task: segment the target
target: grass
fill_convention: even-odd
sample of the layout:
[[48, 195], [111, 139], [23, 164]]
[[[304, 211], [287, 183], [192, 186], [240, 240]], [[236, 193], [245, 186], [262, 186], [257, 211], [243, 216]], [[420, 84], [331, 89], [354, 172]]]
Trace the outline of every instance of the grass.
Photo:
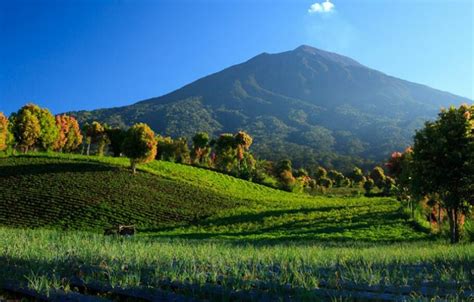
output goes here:
[[318, 295], [317, 288], [334, 288], [340, 291], [381, 286], [386, 289], [403, 291], [408, 289], [414, 295], [421, 293], [423, 287], [433, 288], [437, 293], [453, 287], [458, 294], [472, 289], [474, 258], [473, 244], [453, 246], [437, 242], [398, 243], [394, 244], [340, 244], [333, 246], [316, 243], [267, 245], [241, 243], [237, 241], [208, 240], [204, 241], [159, 239], [147, 237], [124, 238], [108, 237], [82, 232], [68, 232], [49, 230], [15, 230], [2, 228], [0, 232], [0, 256], [6, 265], [0, 266], [0, 274], [3, 278], [20, 280], [40, 290], [47, 288], [74, 288], [68, 283], [79, 275], [86, 282], [94, 282], [124, 288], [159, 288], [187, 295], [219, 301], [228, 299], [237, 293], [276, 297], [290, 296], [298, 300], [312, 300]]
[[[85, 282], [88, 288], [106, 288], [109, 296], [116, 288], [144, 294], [157, 289], [175, 294], [218, 301], [279, 301], [287, 298], [296, 301], [340, 301], [354, 296], [360, 299], [379, 293], [413, 301], [439, 297], [450, 300], [463, 300], [471, 293], [474, 279], [474, 244], [451, 246], [439, 240], [409, 219], [396, 200], [389, 198], [335, 195], [314, 196], [284, 192], [204, 169], [158, 161], [140, 166], [140, 173], [131, 176], [126, 159], [57, 154], [31, 154], [0, 158], [0, 285], [13, 281], [45, 294], [52, 290], [85, 292], [78, 283]], [[134, 238], [101, 236], [102, 229], [113, 224], [137, 224], [139, 232]]]
[[401, 211], [399, 203], [389, 198], [343, 197], [311, 196], [280, 191], [212, 171], [168, 162], [154, 161], [140, 167], [143, 172], [132, 176], [127, 168], [128, 162], [125, 158], [97, 157], [57, 154], [35, 154], [0, 159], [0, 197], [3, 201], [0, 205], [0, 226], [41, 227], [103, 231], [107, 227], [114, 224], [136, 224], [142, 233], [157, 237], [200, 238], [213, 238], [247, 240], [309, 240], [344, 241], [353, 240], [376, 241], [403, 241], [429, 238], [429, 234], [414, 229], [412, 224], [407, 223], [407, 216]]

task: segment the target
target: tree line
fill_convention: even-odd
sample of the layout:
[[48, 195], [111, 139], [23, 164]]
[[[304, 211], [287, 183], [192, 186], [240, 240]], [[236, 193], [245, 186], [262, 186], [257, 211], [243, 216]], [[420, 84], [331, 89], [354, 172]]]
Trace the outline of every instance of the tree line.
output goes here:
[[446, 216], [450, 225], [450, 237], [452, 242], [459, 242], [465, 218], [469, 214], [474, 202], [474, 105], [466, 105], [441, 111], [436, 121], [426, 123], [424, 128], [416, 132], [413, 147], [408, 148], [403, 152], [394, 152], [384, 166], [377, 166], [366, 173], [356, 166], [348, 176], [334, 169], [328, 170], [320, 166], [294, 169], [289, 158], [275, 162], [255, 158], [250, 149], [254, 139], [243, 130], [233, 134], [224, 133], [213, 139], [206, 132], [197, 132], [190, 143], [184, 138], [174, 138], [157, 135], [146, 124], [140, 123], [126, 129], [114, 128], [96, 121], [80, 126], [76, 118], [64, 114], [55, 116], [47, 109], [29, 103], [8, 118], [0, 112], [0, 152], [9, 149], [20, 152], [28, 152], [32, 150], [71, 152], [101, 156], [108, 154], [118, 157], [125, 156], [129, 158], [132, 171], [136, 172], [137, 164], [149, 162], [154, 159], [193, 165], [215, 170], [268, 186], [293, 192], [322, 193], [333, 187], [363, 188], [368, 196], [377, 195], [389, 196], [394, 195], [408, 207], [414, 216], [415, 209], [420, 203], [429, 210], [428, 218], [439, 225]]

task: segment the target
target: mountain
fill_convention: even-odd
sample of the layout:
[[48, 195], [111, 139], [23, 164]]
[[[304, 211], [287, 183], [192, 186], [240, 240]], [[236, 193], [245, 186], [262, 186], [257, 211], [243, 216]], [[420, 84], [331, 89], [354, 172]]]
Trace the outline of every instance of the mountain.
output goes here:
[[274, 54], [263, 53], [247, 61], [202, 78], [166, 95], [141, 101], [130, 106], [90, 111], [73, 112], [81, 122], [97, 120], [113, 125], [126, 127], [137, 122], [145, 122], [162, 135], [191, 137], [196, 131], [204, 131], [215, 134], [245, 130], [254, 137], [253, 149], [257, 156], [268, 159], [290, 158], [298, 165], [310, 165], [318, 162], [325, 165], [345, 169], [352, 163], [362, 164], [368, 160], [379, 161], [385, 158], [394, 150], [402, 150], [411, 143], [414, 130], [420, 127], [426, 119], [434, 118], [441, 107], [472, 101], [465, 98], [393, 77], [367, 67], [347, 57], [303, 45], [291, 51]]

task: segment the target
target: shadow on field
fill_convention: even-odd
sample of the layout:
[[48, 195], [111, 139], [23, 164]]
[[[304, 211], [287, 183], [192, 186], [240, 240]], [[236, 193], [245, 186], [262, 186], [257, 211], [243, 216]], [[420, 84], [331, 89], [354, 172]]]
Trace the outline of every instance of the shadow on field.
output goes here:
[[[157, 269], [161, 267], [164, 260], [158, 257], [136, 267], [130, 263], [126, 265], [112, 255], [96, 256], [93, 261], [70, 255], [59, 255], [51, 260], [0, 256], [0, 292], [5, 284], [14, 284], [19, 288], [26, 287], [30, 276], [43, 277], [49, 280], [58, 280], [60, 287], [70, 285], [70, 289], [87, 296], [93, 296], [113, 293], [109, 278], [112, 274], [116, 283], [119, 279], [124, 281], [119, 288], [119, 301], [135, 301], [136, 297], [145, 294], [150, 298], [144, 301], [154, 301], [152, 289], [182, 297], [186, 296], [209, 301], [222, 301], [225, 297], [233, 301], [275, 301], [282, 297], [291, 297], [290, 301], [307, 301], [310, 296], [312, 301], [334, 301], [334, 298], [348, 294], [347, 290], [354, 294], [366, 292], [368, 284], [363, 281], [342, 283], [340, 278], [354, 273], [354, 268], [362, 274], [366, 269], [360, 260], [346, 261], [329, 265], [316, 266], [312, 269], [318, 280], [320, 289], [307, 289], [288, 284], [286, 280], [276, 278], [265, 280], [256, 280], [242, 277], [244, 272], [252, 271], [256, 267], [253, 261], [243, 262], [236, 266], [241, 272], [219, 275], [200, 284], [191, 282], [176, 274], [182, 272], [184, 262], [189, 261], [188, 265], [194, 265], [193, 259], [175, 259], [178, 265], [159, 272], [160, 278], [156, 277]], [[427, 285], [432, 288], [468, 289], [469, 285], [465, 282], [455, 283], [441, 280], [437, 266], [443, 265], [457, 271], [467, 271], [474, 265], [473, 261], [461, 261], [455, 260], [420, 263], [401, 263], [395, 260], [390, 262], [372, 263], [370, 269], [389, 275], [402, 271], [409, 276], [409, 294], [426, 291], [426, 285], [415, 281], [425, 275], [433, 275], [435, 281]], [[283, 264], [271, 262], [260, 263], [258, 269], [274, 276], [280, 275], [284, 269]], [[213, 266], [203, 265], [202, 270], [195, 273], [214, 275], [205, 268]], [[129, 275], [140, 275], [140, 282], [129, 281]], [[396, 285], [392, 290], [399, 298], [408, 294], [399, 292]], [[382, 286], [377, 288], [380, 293], [388, 290]], [[160, 300], [161, 301], [186, 301], [181, 299]], [[347, 301], [366, 301], [352, 298]], [[386, 299], [377, 299], [378, 302]]]
[[[217, 219], [208, 219], [193, 225], [196, 231], [183, 232], [178, 228], [169, 227], [156, 229], [145, 229], [140, 231], [151, 233], [149, 237], [156, 238], [199, 239], [228, 239], [231, 244], [278, 244], [284, 242], [352, 242], [356, 241], [375, 242], [406, 242], [420, 240], [420, 238], [406, 236], [403, 231], [410, 230], [411, 226], [402, 213], [398, 212], [375, 211], [363, 214], [358, 214], [348, 219], [335, 215], [342, 210], [349, 210], [365, 206], [365, 205], [348, 207], [344, 206], [263, 211], [259, 213], [243, 214]], [[426, 232], [424, 239], [435, 239]], [[334, 215], [330, 215], [330, 211], [335, 211]]]
[[4, 177], [13, 176], [17, 177], [21, 176], [38, 175], [57, 173], [73, 173], [90, 172], [113, 171], [119, 169], [115, 167], [108, 166], [92, 163], [71, 163], [63, 162], [65, 163], [52, 164], [54, 163], [42, 164], [35, 164], [7, 166], [0, 166], [0, 177]]

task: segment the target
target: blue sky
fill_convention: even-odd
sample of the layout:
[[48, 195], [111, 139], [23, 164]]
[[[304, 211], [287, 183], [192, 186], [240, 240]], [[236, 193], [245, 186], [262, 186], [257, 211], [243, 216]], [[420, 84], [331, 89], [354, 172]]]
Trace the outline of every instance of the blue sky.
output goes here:
[[0, 0], [0, 110], [8, 114], [30, 101], [48, 107], [55, 113], [73, 110], [120, 106], [167, 93], [201, 77], [246, 60], [262, 52], [281, 52], [305, 44], [346, 55], [370, 67], [395, 76], [474, 99], [473, 0], [331, 0], [331, 5], [325, 4], [326, 0], [276, 0], [244, 0], [238, 1], [184, 0], [166, 1], [122, 0], [44, 1]]

